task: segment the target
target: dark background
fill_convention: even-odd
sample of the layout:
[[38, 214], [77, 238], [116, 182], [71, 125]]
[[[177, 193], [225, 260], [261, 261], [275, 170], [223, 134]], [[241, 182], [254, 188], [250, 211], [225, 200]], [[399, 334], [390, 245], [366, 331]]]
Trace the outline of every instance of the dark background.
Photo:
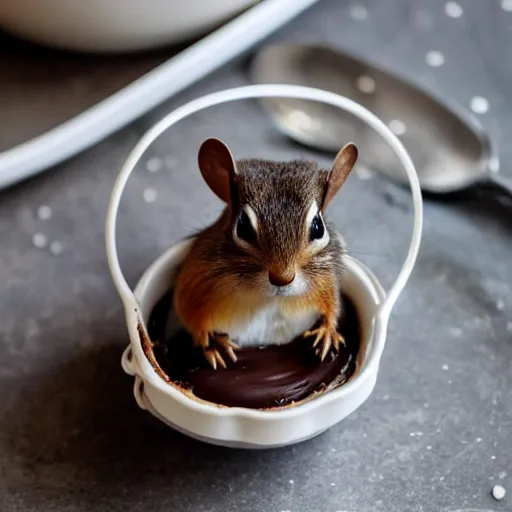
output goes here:
[[[443, 200], [426, 199], [423, 245], [416, 269], [392, 316], [377, 387], [367, 404], [345, 421], [311, 442], [273, 451], [249, 452], [210, 447], [179, 435], [136, 407], [132, 394], [132, 380], [123, 373], [118, 362], [128, 340], [120, 301], [111, 283], [104, 252], [104, 217], [113, 181], [133, 145], [154, 121], [188, 100], [214, 90], [248, 83], [246, 58], [229, 65], [99, 145], [55, 169], [0, 194], [0, 510], [8, 512], [49, 511], [151, 511], [371, 512], [510, 511], [510, 498], [496, 503], [489, 492], [496, 482], [512, 490], [512, 210], [512, 204], [491, 190], [473, 191]], [[512, 176], [512, 149], [509, 142], [512, 125], [512, 13], [501, 8], [499, 1], [460, 0], [464, 15], [457, 19], [445, 15], [445, 3], [437, 0], [361, 0], [369, 15], [363, 20], [354, 20], [353, 2], [324, 0], [278, 33], [273, 39], [326, 42], [377, 62], [468, 108], [473, 95], [488, 98], [490, 109], [480, 117], [499, 147], [503, 173]], [[157, 255], [192, 229], [203, 226], [218, 210], [218, 204], [201, 180], [195, 162], [199, 142], [209, 135], [224, 138], [238, 156], [280, 158], [310, 156], [328, 166], [329, 158], [297, 147], [281, 137], [256, 103], [248, 102], [209, 109], [174, 127], [154, 145], [129, 184], [122, 206], [118, 239], [124, 271], [132, 284]], [[410, 194], [378, 177], [355, 172], [329, 212], [355, 254], [370, 266], [386, 287], [392, 282], [406, 253], [411, 227]], [[127, 78], [97, 73], [91, 60], [91, 74], [106, 91]], [[426, 52], [442, 51], [445, 65], [434, 69], [425, 62]], [[26, 73], [26, 60], [12, 58], [9, 77]], [[48, 91], [44, 77], [29, 84], [34, 99]], [[40, 205], [51, 206], [52, 218], [43, 222], [37, 214]], [[41, 250], [32, 244], [35, 233], [44, 234], [49, 244]], [[91, 82], [79, 82], [75, 98], [82, 100]], [[23, 99], [23, 88], [12, 85], [10, 101]], [[61, 255], [51, 254], [49, 243], [57, 241], [63, 246]], [[62, 56], [63, 66], [73, 66], [70, 56]], [[156, 55], [148, 55], [146, 65], [152, 67]], [[10, 123], [16, 131], [16, 117], [11, 111]]]

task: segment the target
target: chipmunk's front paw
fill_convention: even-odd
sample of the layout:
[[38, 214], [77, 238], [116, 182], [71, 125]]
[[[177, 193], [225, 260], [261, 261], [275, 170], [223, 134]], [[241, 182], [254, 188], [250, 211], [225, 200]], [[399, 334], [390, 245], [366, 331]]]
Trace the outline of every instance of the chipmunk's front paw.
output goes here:
[[331, 348], [338, 352], [341, 344], [345, 347], [345, 341], [342, 335], [337, 332], [336, 327], [332, 328], [326, 324], [321, 324], [318, 328], [305, 332], [304, 336], [308, 337], [315, 336], [315, 339], [313, 343], [313, 347], [319, 346], [316, 353], [320, 356], [322, 362]]
[[226, 369], [226, 364], [224, 359], [221, 354], [221, 349], [233, 362], [237, 362], [237, 357], [234, 351], [240, 347], [231, 340], [227, 334], [215, 333], [208, 333], [199, 344], [200, 344], [205, 357], [214, 370], [219, 365]]

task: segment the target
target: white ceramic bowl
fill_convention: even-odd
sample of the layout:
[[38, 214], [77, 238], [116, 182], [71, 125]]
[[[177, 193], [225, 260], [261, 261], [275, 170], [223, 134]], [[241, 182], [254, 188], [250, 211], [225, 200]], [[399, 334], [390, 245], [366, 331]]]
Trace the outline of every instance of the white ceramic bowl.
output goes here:
[[[389, 315], [414, 266], [420, 243], [422, 224], [422, 204], [420, 188], [413, 164], [400, 141], [378, 118], [353, 101], [329, 92], [299, 86], [279, 85], [258, 85], [238, 88], [211, 94], [193, 101], [169, 114], [146, 133], [129, 156], [114, 186], [107, 215], [106, 232], [107, 255], [113, 279], [124, 305], [130, 343], [122, 358], [123, 370], [135, 378], [134, 393], [138, 405], [182, 433], [209, 443], [233, 447], [256, 448], [268, 448], [293, 444], [318, 435], [350, 414], [366, 400], [375, 386], [380, 360], [385, 344]], [[290, 97], [323, 102], [348, 111], [369, 124], [388, 142], [404, 166], [410, 181], [413, 194], [415, 219], [411, 245], [405, 262], [387, 297], [378, 281], [368, 268], [355, 259], [347, 257], [343, 288], [356, 306], [362, 331], [358, 370], [346, 384], [290, 407], [267, 410], [257, 410], [220, 406], [200, 400], [163, 379], [143, 350], [143, 341], [148, 339], [146, 325], [152, 308], [171, 287], [178, 267], [188, 251], [191, 241], [184, 241], [172, 247], [162, 255], [146, 270], [133, 293], [128, 286], [119, 265], [115, 237], [117, 213], [122, 193], [130, 174], [141, 157], [154, 140], [169, 127], [191, 114], [213, 105], [230, 101], [260, 97]]]
[[255, 0], [216, 0], [212, 1], [196, 0], [7, 0], [0, 3], [0, 27], [14, 34], [39, 43], [79, 51], [123, 51], [140, 50], [163, 45], [177, 43], [198, 37], [255, 3]]

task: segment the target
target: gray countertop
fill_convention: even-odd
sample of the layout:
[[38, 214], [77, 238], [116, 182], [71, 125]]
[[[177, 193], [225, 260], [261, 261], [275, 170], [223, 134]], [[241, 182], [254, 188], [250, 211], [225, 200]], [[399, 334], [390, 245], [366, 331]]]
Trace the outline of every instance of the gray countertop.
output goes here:
[[[178, 105], [207, 92], [248, 82], [246, 61], [239, 61], [225, 68], [87, 152], [41, 176], [0, 193], [0, 510], [7, 512], [50, 511], [154, 511], [369, 512], [512, 511], [512, 203], [491, 190], [472, 191], [444, 200], [426, 199], [424, 238], [416, 269], [393, 314], [377, 386], [369, 401], [348, 419], [312, 441], [273, 451], [249, 452], [212, 447], [181, 436], [137, 408], [132, 395], [132, 381], [121, 371], [119, 359], [128, 340], [120, 301], [111, 282], [105, 259], [103, 230], [106, 207], [113, 182], [128, 152], [151, 123]], [[427, 86], [469, 108], [472, 96], [487, 97], [490, 110], [481, 118], [499, 146], [503, 172], [512, 177], [512, 65], [512, 15], [510, 2], [461, 0], [463, 15], [456, 19], [445, 15], [445, 3], [435, 0], [360, 1], [367, 11], [341, 0], [324, 0], [272, 38], [324, 42], [359, 53]], [[212, 135], [225, 139], [239, 156], [282, 158], [309, 156], [327, 165], [328, 158], [295, 146], [279, 135], [256, 103], [246, 102], [202, 112], [172, 129], [155, 144], [131, 180], [122, 203], [118, 237], [122, 266], [132, 285], [155, 256], [193, 229], [203, 226], [219, 209], [197, 172], [194, 159], [201, 140]], [[410, 194], [378, 177], [355, 172], [329, 212], [355, 254], [370, 266], [386, 287], [392, 282], [406, 253], [411, 227]], [[434, 68], [425, 63], [425, 54], [432, 49], [444, 53], [445, 65]], [[510, 494], [500, 503], [490, 496], [491, 487], [500, 482]]]

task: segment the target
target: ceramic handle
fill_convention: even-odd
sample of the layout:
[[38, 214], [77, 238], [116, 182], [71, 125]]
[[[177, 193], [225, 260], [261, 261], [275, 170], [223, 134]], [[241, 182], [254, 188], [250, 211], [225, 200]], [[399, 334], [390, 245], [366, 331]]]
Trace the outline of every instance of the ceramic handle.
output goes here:
[[143, 393], [144, 393], [144, 383], [140, 378], [139, 376], [135, 376], [133, 391], [134, 397], [138, 406], [143, 410], [145, 410], [146, 406]]
[[125, 350], [122, 355], [121, 361], [121, 365], [125, 373], [129, 375], [134, 376], [136, 373], [133, 367], [133, 358], [132, 351], [130, 346], [128, 346]]
[[385, 300], [382, 304], [378, 314], [386, 322], [391, 310], [408, 279], [416, 260], [420, 244], [422, 225], [422, 198], [418, 178], [413, 164], [406, 150], [401, 142], [379, 118], [355, 101], [328, 91], [295, 85], [264, 85], [247, 86], [216, 92], [199, 98], [188, 103], [168, 114], [150, 129], [135, 146], [122, 168], [113, 188], [107, 214], [106, 225], [106, 243], [108, 263], [115, 286], [124, 304], [126, 309], [137, 309], [137, 304], [133, 293], [126, 281], [119, 264], [116, 242], [116, 220], [121, 197], [129, 176], [150, 145], [169, 128], [183, 119], [208, 107], [238, 100], [274, 97], [299, 99], [319, 102], [333, 106], [350, 113], [372, 127], [391, 147], [405, 169], [412, 191], [414, 211], [414, 227], [408, 254], [395, 282], [391, 287]]
[[499, 173], [495, 173], [488, 175], [491, 182], [499, 187], [503, 191], [508, 193], [512, 198], [512, 178], [503, 175]]

